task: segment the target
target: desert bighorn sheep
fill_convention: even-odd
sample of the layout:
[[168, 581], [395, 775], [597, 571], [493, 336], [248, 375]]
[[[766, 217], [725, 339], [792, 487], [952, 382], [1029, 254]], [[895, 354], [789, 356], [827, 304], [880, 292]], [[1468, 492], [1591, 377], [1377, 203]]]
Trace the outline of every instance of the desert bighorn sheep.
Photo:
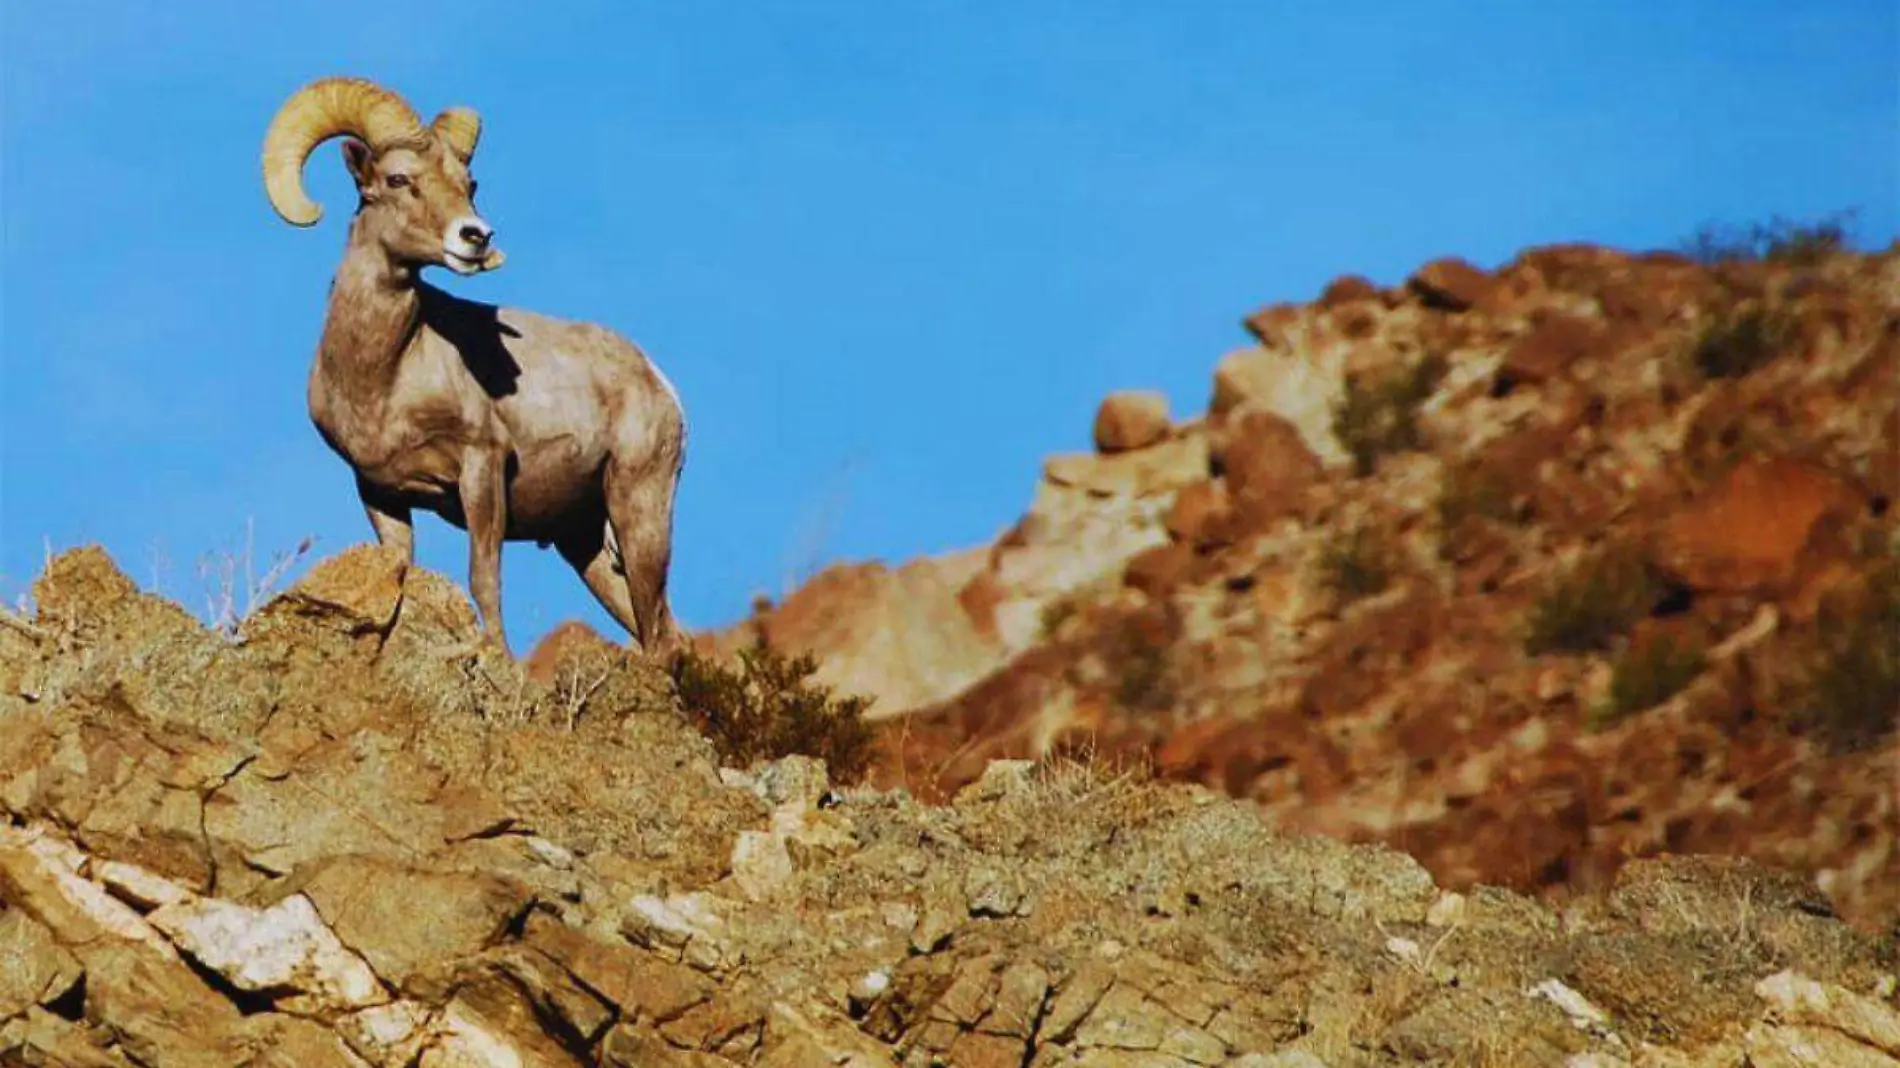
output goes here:
[[364, 80], [329, 77], [292, 94], [270, 123], [262, 153], [265, 187], [275, 211], [293, 225], [312, 226], [322, 213], [302, 188], [302, 167], [317, 144], [343, 134], [342, 155], [360, 196], [342, 263], [336, 273], [308, 387], [309, 411], [325, 442], [348, 462], [377, 540], [414, 558], [412, 507], [435, 512], [470, 535], [469, 585], [487, 638], [507, 647], [500, 609], [500, 560], [503, 540], [531, 540], [555, 546], [604, 606], [649, 653], [668, 652], [680, 638], [666, 598], [676, 488], [683, 461], [685, 427], [677, 393], [639, 347], [605, 328], [464, 300], [421, 282], [420, 271], [433, 264], [466, 276], [501, 266], [491, 226], [475, 212], [469, 164], [481, 130], [478, 115], [467, 108], [448, 108], [427, 125], [400, 96]]

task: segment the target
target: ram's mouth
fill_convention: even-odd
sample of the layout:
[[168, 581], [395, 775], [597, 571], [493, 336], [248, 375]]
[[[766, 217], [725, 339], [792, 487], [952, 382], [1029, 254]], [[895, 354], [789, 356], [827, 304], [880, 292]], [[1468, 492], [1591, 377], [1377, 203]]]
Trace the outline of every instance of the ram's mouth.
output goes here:
[[507, 257], [498, 249], [490, 248], [478, 256], [474, 257], [466, 256], [445, 247], [444, 252], [444, 264], [457, 274], [466, 276], [486, 271], [491, 271], [501, 266]]
[[484, 269], [484, 259], [467, 257], [450, 250], [444, 249], [445, 265], [459, 275], [473, 275]]

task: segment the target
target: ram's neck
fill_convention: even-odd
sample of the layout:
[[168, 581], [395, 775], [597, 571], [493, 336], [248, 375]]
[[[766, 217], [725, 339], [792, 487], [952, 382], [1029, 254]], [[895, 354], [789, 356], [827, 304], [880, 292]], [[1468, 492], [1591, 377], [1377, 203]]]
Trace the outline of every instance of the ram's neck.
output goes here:
[[345, 257], [333, 280], [322, 338], [318, 350], [319, 372], [328, 387], [359, 411], [380, 410], [394, 384], [397, 369], [419, 326], [420, 306], [414, 269], [393, 264], [379, 244], [366, 236], [359, 219], [352, 226]]

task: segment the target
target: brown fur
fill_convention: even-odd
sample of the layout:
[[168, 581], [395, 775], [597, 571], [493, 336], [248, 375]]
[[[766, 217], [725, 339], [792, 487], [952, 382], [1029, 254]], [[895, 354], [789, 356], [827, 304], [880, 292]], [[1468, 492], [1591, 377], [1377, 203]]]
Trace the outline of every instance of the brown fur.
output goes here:
[[[470, 533], [470, 589], [488, 637], [506, 647], [500, 607], [500, 559], [503, 540], [531, 540], [556, 547], [606, 608], [649, 653], [669, 650], [680, 637], [666, 599], [675, 490], [683, 462], [684, 424], [677, 396], [637, 345], [604, 328], [463, 300], [420, 281], [422, 267], [438, 264], [471, 274], [477, 267], [449, 256], [444, 235], [455, 221], [474, 217], [474, 185], [464, 160], [447, 144], [439, 121], [421, 139], [376, 152], [358, 140], [344, 141], [344, 156], [361, 198], [332, 288], [323, 333], [309, 381], [310, 413], [325, 441], [350, 464], [377, 539], [413, 555], [412, 509], [430, 510]], [[499, 262], [484, 236], [470, 246]]]

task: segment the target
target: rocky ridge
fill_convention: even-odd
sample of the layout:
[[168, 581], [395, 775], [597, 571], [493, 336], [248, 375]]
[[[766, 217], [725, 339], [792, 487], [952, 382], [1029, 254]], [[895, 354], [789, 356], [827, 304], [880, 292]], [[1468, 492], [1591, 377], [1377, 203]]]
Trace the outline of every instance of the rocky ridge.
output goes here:
[[[1116, 395], [1102, 403], [1095, 452], [1050, 458], [1023, 520], [981, 554], [985, 564], [960, 587], [906, 600], [905, 641], [886, 659], [872, 652], [858, 621], [885, 618], [876, 603], [934, 561], [856, 568], [853, 585], [828, 574], [707, 644], [717, 649], [762, 633], [786, 649], [827, 657], [834, 685], [877, 696], [889, 727], [881, 781], [943, 798], [976, 778], [989, 761], [1083, 750], [1154, 763], [1162, 774], [1258, 801], [1279, 827], [1397, 846], [1454, 888], [1486, 882], [1557, 893], [1605, 887], [1628, 858], [1674, 852], [1737, 854], [1813, 873], [1839, 908], [1872, 930], [1900, 921], [1900, 696], [1893, 635], [1900, 618], [1900, 248], [1700, 264], [1680, 255], [1567, 245], [1530, 249], [1492, 272], [1454, 258], [1427, 263], [1395, 288], [1343, 276], [1311, 303], [1268, 306], [1244, 320], [1255, 343], [1217, 361], [1206, 413], [1171, 423], [1149, 395]], [[933, 687], [881, 690], [896, 663], [945, 665]], [[1846, 628], [1861, 645], [1833, 650], [1835, 671], [1817, 670], [1817, 652]]]
[[1841, 923], [1810, 884], [1745, 861], [1684, 857], [1630, 863], [1607, 892], [1558, 910], [1493, 886], [1447, 893], [1412, 859], [1384, 848], [1278, 833], [1257, 807], [1107, 765], [992, 763], [945, 806], [923, 806], [903, 790], [834, 787], [820, 764], [794, 756], [748, 769], [722, 768], [683, 716], [666, 675], [614, 649], [571, 638], [528, 672], [474, 644], [474, 614], [453, 584], [364, 546], [326, 560], [228, 636], [206, 630], [175, 604], [141, 592], [96, 548], [59, 555], [34, 586], [35, 616], [0, 620], [0, 1064], [77, 1066], [683, 1066], [1062, 1065], [1246, 1068], [1422, 1064], [1900, 1065], [1895, 946]]

